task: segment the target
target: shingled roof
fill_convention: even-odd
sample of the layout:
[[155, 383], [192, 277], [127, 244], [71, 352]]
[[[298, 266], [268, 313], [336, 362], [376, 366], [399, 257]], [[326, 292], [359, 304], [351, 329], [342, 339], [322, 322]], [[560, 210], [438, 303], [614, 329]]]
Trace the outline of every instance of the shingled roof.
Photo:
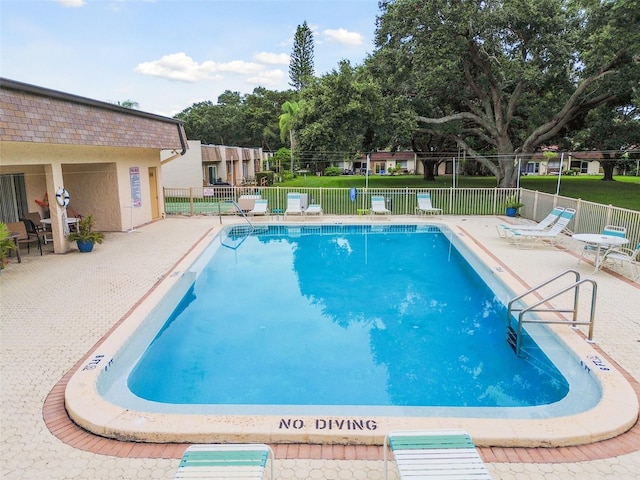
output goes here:
[[182, 121], [83, 97], [6, 79], [0, 77], [0, 140], [5, 141], [99, 146], [153, 148], [185, 151], [188, 147]]

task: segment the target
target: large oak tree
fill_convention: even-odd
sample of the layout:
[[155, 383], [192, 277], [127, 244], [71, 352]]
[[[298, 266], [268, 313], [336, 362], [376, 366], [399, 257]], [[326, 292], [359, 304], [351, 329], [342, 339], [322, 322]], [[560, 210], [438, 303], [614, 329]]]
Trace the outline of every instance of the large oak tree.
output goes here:
[[[514, 186], [517, 176], [515, 155], [532, 153], [541, 146], [559, 139], [571, 121], [578, 124], [593, 109], [604, 104], [627, 105], [634, 88], [638, 88], [640, 49], [640, 7], [638, 0], [458, 0], [383, 0], [376, 30], [376, 49], [368, 63], [380, 80], [387, 95], [400, 95], [413, 108], [419, 131], [449, 139], [484, 164], [497, 178], [500, 186]], [[493, 152], [499, 161], [495, 162], [479, 152]]]

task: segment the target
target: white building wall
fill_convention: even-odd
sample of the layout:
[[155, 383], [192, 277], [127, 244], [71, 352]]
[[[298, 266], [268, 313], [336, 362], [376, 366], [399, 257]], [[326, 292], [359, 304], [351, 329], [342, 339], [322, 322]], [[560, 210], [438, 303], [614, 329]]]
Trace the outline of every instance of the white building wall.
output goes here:
[[587, 174], [590, 175], [595, 175], [600, 174], [600, 162], [598, 161], [590, 161], [588, 164], [587, 170]]
[[188, 188], [202, 185], [203, 179], [203, 173], [201, 143], [199, 140], [188, 140], [189, 147], [185, 155], [176, 158], [165, 163], [166, 159], [172, 156], [171, 152], [163, 151], [161, 156], [162, 164], [161, 170], [164, 187], [175, 188]]

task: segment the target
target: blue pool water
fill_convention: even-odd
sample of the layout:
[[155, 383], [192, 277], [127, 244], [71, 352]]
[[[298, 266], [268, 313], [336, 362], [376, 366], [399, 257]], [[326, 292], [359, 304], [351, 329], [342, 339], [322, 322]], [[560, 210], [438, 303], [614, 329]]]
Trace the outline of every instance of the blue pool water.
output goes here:
[[482, 407], [528, 407], [561, 401], [569, 391], [569, 382], [529, 338], [527, 359], [518, 358], [505, 340], [506, 314], [504, 304], [449, 239], [451, 233], [432, 226], [334, 226], [266, 227], [248, 236], [229, 232], [214, 243], [195, 267], [186, 293], [129, 374], [126, 384], [134, 395], [147, 401], [171, 404], [244, 405], [330, 405]]

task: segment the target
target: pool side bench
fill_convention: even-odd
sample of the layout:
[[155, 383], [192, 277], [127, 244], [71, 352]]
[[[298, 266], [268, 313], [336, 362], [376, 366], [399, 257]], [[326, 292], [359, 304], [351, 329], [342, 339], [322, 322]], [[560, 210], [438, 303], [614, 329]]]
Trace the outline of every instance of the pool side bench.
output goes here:
[[401, 479], [410, 480], [436, 478], [440, 479], [491, 480], [491, 477], [476, 448], [470, 436], [466, 431], [458, 429], [449, 430], [415, 431], [406, 431], [392, 432], [385, 436], [384, 445], [384, 460], [385, 480], [388, 478], [388, 445], [392, 450]]

